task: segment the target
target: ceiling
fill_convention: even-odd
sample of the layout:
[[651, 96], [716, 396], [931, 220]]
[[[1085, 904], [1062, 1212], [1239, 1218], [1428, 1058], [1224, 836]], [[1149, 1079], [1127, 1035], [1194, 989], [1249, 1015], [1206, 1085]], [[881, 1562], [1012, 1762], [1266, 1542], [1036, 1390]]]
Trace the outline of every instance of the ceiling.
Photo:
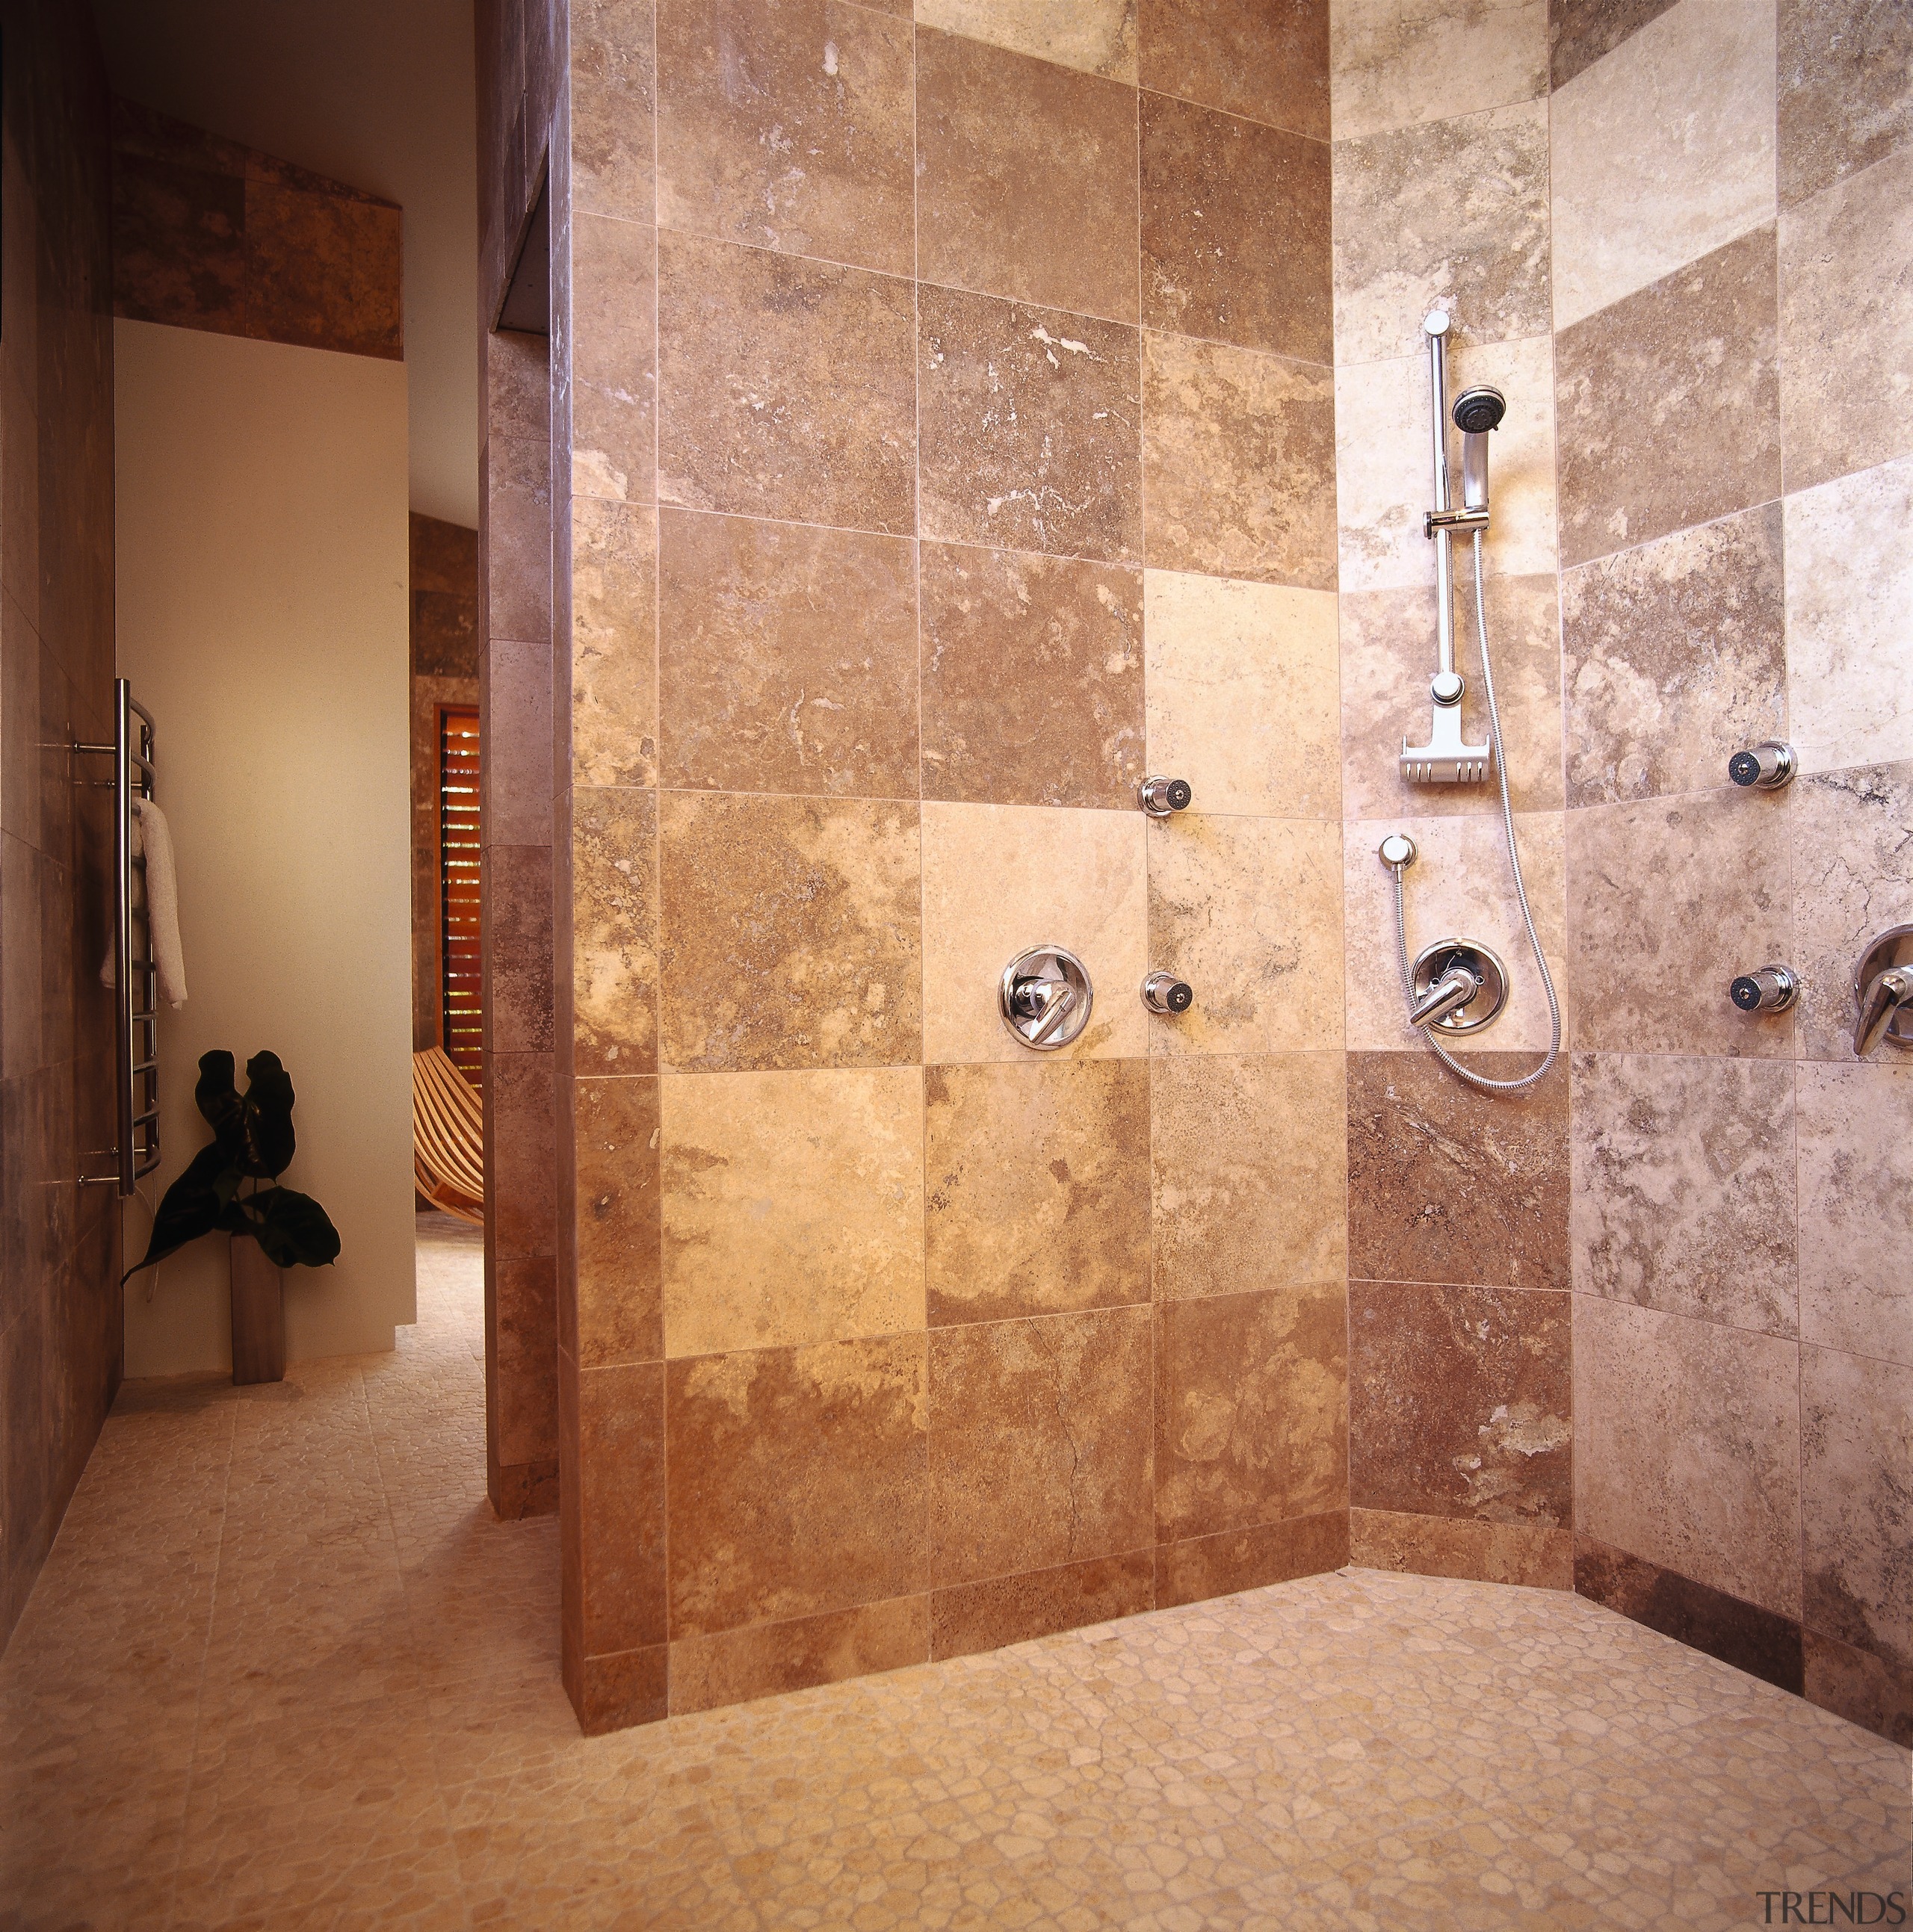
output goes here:
[[410, 499], [414, 510], [473, 528], [478, 522], [477, 216], [473, 0], [94, 0], [114, 91], [228, 138], [399, 202], [404, 212], [404, 322], [409, 394]]

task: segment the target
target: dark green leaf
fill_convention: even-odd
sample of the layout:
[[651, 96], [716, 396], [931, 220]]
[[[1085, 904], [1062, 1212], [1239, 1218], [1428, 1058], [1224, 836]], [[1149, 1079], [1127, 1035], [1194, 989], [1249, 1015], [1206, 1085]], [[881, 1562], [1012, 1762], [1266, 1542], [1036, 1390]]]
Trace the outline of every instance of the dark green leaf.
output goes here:
[[146, 1256], [122, 1280], [161, 1260], [191, 1240], [221, 1226], [225, 1206], [218, 1186], [226, 1170], [227, 1156], [217, 1140], [204, 1148], [167, 1190], [157, 1210]]
[[340, 1238], [323, 1208], [312, 1197], [290, 1189], [275, 1186], [248, 1198], [243, 1204], [254, 1233], [269, 1259], [278, 1267], [326, 1265], [335, 1262], [341, 1250]]
[[229, 1142], [236, 1153], [241, 1140], [244, 1104], [234, 1084], [234, 1055], [222, 1050], [203, 1054], [200, 1062], [200, 1076], [195, 1090], [196, 1104], [220, 1141]]
[[244, 1171], [257, 1178], [274, 1178], [290, 1165], [296, 1147], [291, 1115], [295, 1100], [293, 1085], [276, 1054], [262, 1051], [248, 1060], [247, 1069], [249, 1085], [245, 1102], [247, 1144]]

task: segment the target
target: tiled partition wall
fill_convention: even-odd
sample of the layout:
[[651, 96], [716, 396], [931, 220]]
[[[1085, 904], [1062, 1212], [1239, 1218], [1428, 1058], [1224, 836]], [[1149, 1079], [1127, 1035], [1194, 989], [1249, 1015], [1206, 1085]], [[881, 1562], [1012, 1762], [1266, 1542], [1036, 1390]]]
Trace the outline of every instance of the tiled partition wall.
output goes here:
[[[1033, 6], [1021, 0], [688, 0], [573, 8], [566, 182], [554, 162], [554, 250], [568, 260], [571, 631], [569, 986], [560, 988], [560, 1153], [575, 1155], [575, 1262], [560, 1262], [567, 1679], [585, 1725], [598, 1729], [923, 1659], [1335, 1565], [1347, 1554], [1344, 1080], [1326, 20], [1321, 9], [1170, 0]], [[1094, 1023], [1074, 1049], [1039, 1056], [1011, 1042], [995, 1010], [1005, 962], [1043, 941], [1077, 950], [1097, 982]], [[1152, 766], [1194, 781], [1196, 809], [1152, 826], [1132, 789]], [[1194, 1015], [1152, 1020], [1138, 994], [1152, 963], [1194, 980]]]
[[[1849, 977], [1866, 938], [1913, 915], [1913, 589], [1905, 557], [1913, 502], [1913, 14], [1858, 0], [1719, 0], [1559, 5], [1404, 10], [1392, 4], [1338, 5], [1332, 47], [1346, 859], [1348, 880], [1353, 1548], [1359, 1558], [1577, 1588], [1893, 1736], [1913, 1738], [1913, 1069], [1887, 1047], [1854, 1064]], [[1486, 792], [1404, 794], [1389, 770], [1401, 733], [1422, 726], [1431, 634], [1419, 316], [1437, 295], [1455, 302], [1459, 376], [1506, 388], [1487, 587], [1530, 887], [1567, 1010], [1572, 1070], [1516, 1104], [1468, 1094], [1401, 1035], [1379, 834], [1400, 824], [1421, 841], [1408, 915], [1416, 941], [1466, 930], [1503, 948], [1524, 986], [1494, 1045], [1532, 1048], [1545, 1036]], [[1789, 792], [1749, 795], [1725, 783], [1728, 754], [1769, 735], [1791, 737], [1805, 774]], [[1797, 1016], [1745, 1019], [1725, 1000], [1731, 974], [1785, 959], [1806, 980]]]

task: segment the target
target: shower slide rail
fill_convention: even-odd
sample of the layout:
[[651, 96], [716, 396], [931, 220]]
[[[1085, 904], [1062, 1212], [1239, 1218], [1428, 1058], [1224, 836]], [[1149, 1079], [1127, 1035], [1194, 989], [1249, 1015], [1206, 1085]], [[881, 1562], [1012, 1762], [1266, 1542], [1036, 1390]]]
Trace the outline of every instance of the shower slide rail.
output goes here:
[[75, 754], [111, 758], [113, 776], [92, 782], [113, 791], [115, 918], [112, 946], [116, 1007], [116, 1137], [113, 1148], [89, 1154], [86, 1160], [110, 1163], [110, 1172], [81, 1174], [82, 1185], [113, 1185], [122, 1198], [134, 1192], [138, 1180], [156, 1170], [161, 1160], [158, 1048], [158, 978], [146, 885], [146, 860], [134, 850], [134, 800], [155, 796], [155, 727], [152, 715], [133, 698], [128, 680], [116, 679], [114, 736], [110, 744], [74, 744]]

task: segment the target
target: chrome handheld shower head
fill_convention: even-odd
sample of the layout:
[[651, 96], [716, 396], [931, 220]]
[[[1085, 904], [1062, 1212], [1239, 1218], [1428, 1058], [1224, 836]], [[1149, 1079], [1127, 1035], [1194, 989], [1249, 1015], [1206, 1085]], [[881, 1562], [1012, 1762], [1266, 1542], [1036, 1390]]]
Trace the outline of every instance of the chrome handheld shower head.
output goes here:
[[1501, 423], [1506, 410], [1506, 398], [1498, 389], [1484, 385], [1469, 388], [1457, 398], [1452, 411], [1453, 421], [1463, 432], [1463, 503], [1465, 509], [1485, 511], [1488, 506], [1488, 435]]

